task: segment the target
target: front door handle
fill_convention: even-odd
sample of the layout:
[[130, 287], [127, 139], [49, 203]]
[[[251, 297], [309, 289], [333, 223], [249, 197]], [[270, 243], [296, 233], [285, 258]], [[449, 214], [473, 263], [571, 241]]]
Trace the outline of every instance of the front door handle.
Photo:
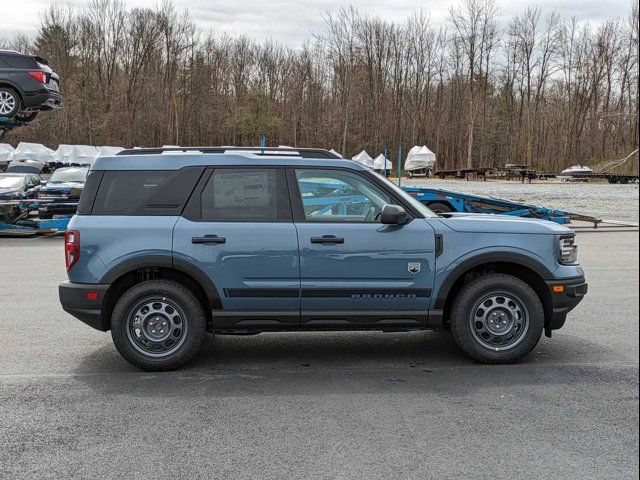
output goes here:
[[344, 242], [344, 238], [331, 235], [323, 235], [325, 236], [317, 237], [311, 237], [311, 243], [328, 244], [343, 244]]
[[192, 237], [191, 242], [192, 240], [192, 244], [222, 244], [226, 243], [226, 238], [224, 237], [220, 237], [213, 235], [212, 236], [196, 237]]

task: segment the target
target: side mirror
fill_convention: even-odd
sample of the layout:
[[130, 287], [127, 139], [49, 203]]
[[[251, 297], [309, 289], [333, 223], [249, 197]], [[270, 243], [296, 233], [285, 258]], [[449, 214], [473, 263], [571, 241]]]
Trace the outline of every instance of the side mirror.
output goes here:
[[406, 224], [410, 220], [405, 210], [401, 207], [397, 205], [385, 205], [382, 210], [381, 215], [381, 223], [388, 225], [402, 225]]

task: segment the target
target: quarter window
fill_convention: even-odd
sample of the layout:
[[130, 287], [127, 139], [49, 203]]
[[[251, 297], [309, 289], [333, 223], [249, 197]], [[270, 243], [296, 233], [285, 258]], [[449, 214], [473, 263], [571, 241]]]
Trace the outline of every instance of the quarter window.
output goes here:
[[17, 55], [7, 55], [3, 57], [6, 63], [8, 63], [10, 67], [18, 69], [33, 69], [38, 68], [38, 64], [34, 58], [29, 56]]
[[344, 171], [336, 170], [295, 170], [301, 197], [305, 218], [309, 222], [364, 222], [373, 223], [378, 222], [384, 205], [396, 203], [390, 196], [371, 182], [359, 175]]
[[104, 174], [92, 213], [99, 215], [124, 215], [131, 214], [148, 198], [155, 192], [159, 185], [163, 183], [174, 172], [164, 171], [109, 171]]

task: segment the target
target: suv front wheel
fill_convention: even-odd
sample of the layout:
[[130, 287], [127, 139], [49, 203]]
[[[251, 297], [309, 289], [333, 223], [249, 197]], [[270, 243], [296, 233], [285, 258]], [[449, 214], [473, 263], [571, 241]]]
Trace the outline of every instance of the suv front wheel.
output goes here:
[[489, 274], [477, 278], [465, 284], [461, 289], [452, 304], [450, 319], [452, 336], [458, 345], [466, 354], [483, 363], [505, 364], [515, 362], [532, 351], [539, 341], [544, 327], [544, 311], [541, 301], [533, 289], [526, 283], [518, 278], [504, 274]]
[[191, 360], [199, 352], [205, 333], [206, 319], [202, 306], [190, 290], [176, 282], [164, 280], [149, 280], [133, 286], [123, 294], [115, 305], [111, 318], [111, 330], [114, 343], [121, 355], [133, 365], [147, 371], [164, 371], [179, 368]]

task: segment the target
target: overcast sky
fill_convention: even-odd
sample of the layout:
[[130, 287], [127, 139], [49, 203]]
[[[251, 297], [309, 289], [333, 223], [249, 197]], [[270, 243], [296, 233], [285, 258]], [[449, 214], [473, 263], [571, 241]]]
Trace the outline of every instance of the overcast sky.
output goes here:
[[[352, 5], [364, 12], [391, 20], [397, 20], [421, 8], [429, 13], [435, 24], [445, 23], [448, 8], [458, 2], [447, 0], [354, 0], [350, 2], [337, 0], [173, 0], [178, 9], [188, 8], [195, 22], [203, 28], [221, 32], [247, 34], [259, 40], [271, 38], [292, 46], [298, 45], [313, 32], [322, 32], [322, 13], [345, 6]], [[523, 10], [529, 4], [541, 5], [546, 11], [556, 9], [565, 17], [577, 16], [578, 20], [599, 23], [603, 18], [626, 17], [633, 0], [533, 0], [504, 0], [500, 2], [502, 18], [507, 18]], [[6, 37], [15, 32], [32, 33], [38, 24], [39, 13], [49, 4], [49, 0], [0, 0], [0, 3], [10, 3], [12, 8], [3, 8], [0, 17], [0, 37]], [[154, 6], [159, 0], [123, 0], [129, 6]], [[59, 3], [82, 6], [90, 0], [57, 1]]]

